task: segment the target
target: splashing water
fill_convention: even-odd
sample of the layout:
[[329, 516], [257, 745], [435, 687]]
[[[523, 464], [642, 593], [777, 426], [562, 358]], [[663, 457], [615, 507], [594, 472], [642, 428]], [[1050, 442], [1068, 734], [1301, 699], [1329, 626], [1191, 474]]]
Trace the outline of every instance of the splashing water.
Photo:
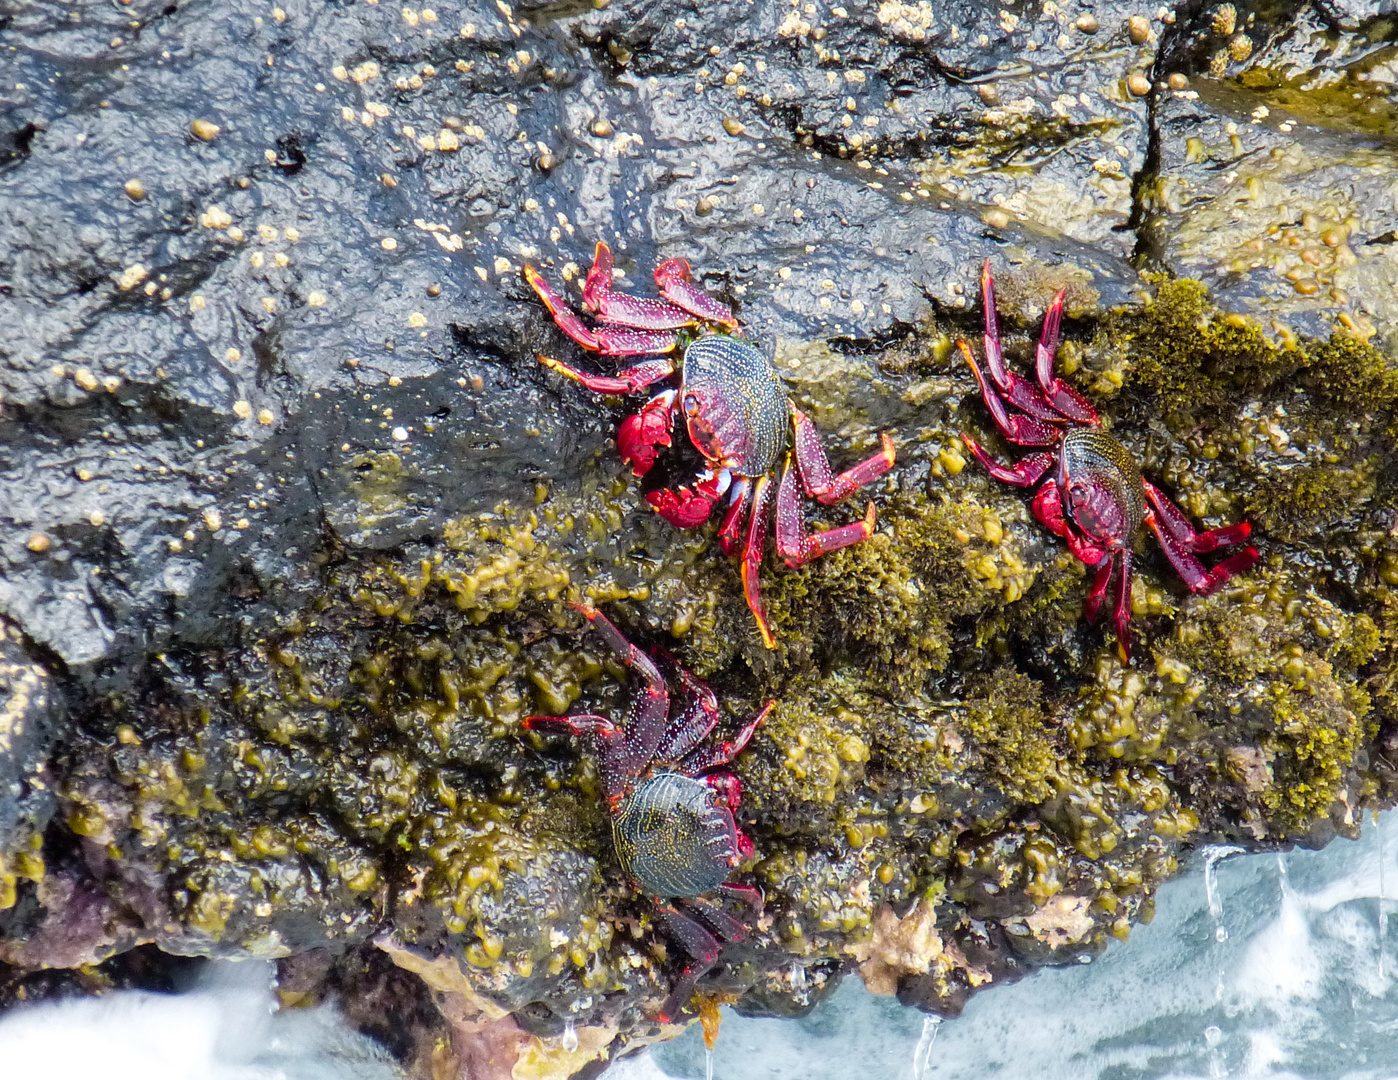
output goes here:
[[933, 1044], [941, 1023], [941, 1018], [933, 1015], [926, 1015], [923, 1020], [922, 1032], [913, 1054], [913, 1080], [924, 1080], [929, 1067]]
[[1244, 853], [1244, 848], [1232, 845], [1212, 845], [1204, 848], [1204, 880], [1209, 912], [1215, 924], [1214, 938], [1219, 944], [1227, 940], [1228, 932], [1223, 923], [1223, 910], [1216, 879], [1216, 870], [1218, 863], [1232, 855]]

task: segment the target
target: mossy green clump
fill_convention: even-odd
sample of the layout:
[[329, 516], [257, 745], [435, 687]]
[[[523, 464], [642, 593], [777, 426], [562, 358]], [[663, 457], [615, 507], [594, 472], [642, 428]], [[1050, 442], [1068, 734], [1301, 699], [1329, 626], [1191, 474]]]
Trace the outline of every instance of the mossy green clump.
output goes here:
[[986, 775], [1017, 803], [1034, 804], [1043, 802], [1053, 789], [1051, 782], [1063, 757], [1063, 747], [1054, 736], [1042, 703], [1043, 689], [1041, 684], [1010, 668], [1001, 668], [989, 677], [972, 683], [965, 704], [964, 727], [982, 758]]

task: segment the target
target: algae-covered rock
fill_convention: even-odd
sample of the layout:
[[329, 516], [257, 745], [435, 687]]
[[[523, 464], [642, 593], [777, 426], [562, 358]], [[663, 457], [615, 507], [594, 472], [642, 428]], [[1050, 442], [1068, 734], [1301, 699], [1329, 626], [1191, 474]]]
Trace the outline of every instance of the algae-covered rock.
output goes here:
[[[756, 855], [737, 876], [764, 889], [764, 910], [700, 985], [695, 1010], [800, 1015], [855, 970], [873, 990], [952, 1015], [979, 989], [1094, 955], [1150, 914], [1155, 890], [1192, 843], [1322, 844], [1398, 794], [1398, 513], [1390, 160], [1329, 79], [1377, 110], [1391, 99], [1381, 15], [1356, 5], [1307, 9], [955, 5], [536, 5], [167, 7], [136, 2], [105, 13], [36, 5], [10, 25], [0, 207], [6, 327], [0, 353], [0, 999], [157, 982], [136, 969], [158, 955], [279, 957], [287, 1005], [339, 993], [418, 1075], [563, 1076], [678, 1031], [652, 1019], [684, 960], [617, 866], [594, 754], [523, 733], [523, 716], [620, 709], [628, 675], [567, 606], [584, 599], [709, 682], [731, 718], [778, 703], [734, 766]], [[842, 469], [893, 436], [898, 465], [863, 491], [878, 507], [874, 536], [794, 571], [769, 556], [761, 574], [779, 647], [764, 649], [713, 525], [680, 532], [653, 514], [612, 442], [625, 408], [539, 366], [538, 352], [605, 369], [566, 341], [518, 273], [529, 260], [572, 296], [600, 238], [617, 253], [617, 286], [643, 293], [660, 257], [688, 257], [704, 286], [733, 304]], [[1027, 493], [993, 481], [963, 450], [962, 430], [1010, 460], [953, 339], [980, 339], [978, 267], [991, 258], [1009, 364], [1030, 372], [1039, 317], [1061, 288], [1068, 316], [1056, 370], [1090, 397], [1111, 432], [1202, 528], [1251, 520], [1262, 559], [1211, 597], [1191, 597], [1148, 537], [1138, 537], [1131, 668], [1083, 614], [1089, 572], [1031, 515]], [[853, 521], [855, 502], [806, 509], [811, 529]], [[698, 462], [680, 446], [663, 467], [678, 477]]]

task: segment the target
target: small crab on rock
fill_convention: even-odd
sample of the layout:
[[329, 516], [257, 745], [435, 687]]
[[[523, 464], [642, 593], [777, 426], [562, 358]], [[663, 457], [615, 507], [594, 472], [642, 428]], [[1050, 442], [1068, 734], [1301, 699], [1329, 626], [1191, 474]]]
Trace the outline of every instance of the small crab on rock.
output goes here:
[[1252, 529], [1248, 521], [1198, 533], [1182, 510], [1141, 475], [1139, 466], [1122, 444], [1099, 426], [1097, 411], [1077, 392], [1054, 375], [1053, 369], [1065, 294], [1060, 290], [1046, 314], [1036, 354], [1037, 384], [1004, 367], [989, 260], [982, 271], [985, 320], [984, 349], [989, 382], [965, 340], [957, 342], [977, 381], [996, 426], [1008, 441], [1022, 446], [1050, 448], [1027, 455], [1011, 467], [998, 463], [964, 432], [960, 438], [995, 479], [1025, 488], [1043, 481], [1031, 503], [1035, 518], [1066, 541], [1073, 555], [1096, 572], [1084, 608], [1088, 619], [1095, 622], [1114, 577], [1116, 592], [1114, 623], [1120, 659], [1128, 664], [1133, 545], [1142, 523], [1150, 528], [1173, 567], [1193, 593], [1206, 595], [1254, 564], [1260, 553], [1250, 545], [1236, 551], [1209, 570], [1195, 556], [1247, 539]]
[[[726, 881], [734, 868], [753, 855], [753, 845], [734, 822], [742, 791], [739, 778], [720, 770], [744, 748], [775, 703], [771, 702], [727, 738], [711, 739], [721, 717], [714, 693], [660, 650], [648, 655], [627, 640], [600, 611], [585, 605], [575, 605], [626, 665], [642, 679], [620, 724], [600, 715], [530, 716], [522, 722], [526, 729], [545, 734], [592, 735], [599, 750], [601, 777], [611, 816], [615, 850], [622, 869], [654, 904], [657, 918], [666, 933], [690, 958], [658, 1016], [667, 1023], [687, 1004], [700, 977], [717, 963], [722, 943], [742, 940], [748, 931], [743, 923], [703, 895], [721, 891], [746, 902], [760, 915], [763, 897], [758, 889]], [[674, 699], [661, 670], [663, 666], [675, 686]]]
[[[705, 523], [720, 498], [729, 497], [718, 535], [725, 555], [741, 554], [743, 589], [766, 647], [776, 647], [759, 588], [758, 573], [765, 551], [769, 516], [774, 494], [776, 547], [780, 556], [791, 568], [870, 537], [876, 522], [872, 501], [861, 521], [808, 535], [797, 488], [824, 505], [838, 502], [891, 469], [896, 455], [890, 436], [882, 434], [880, 452], [840, 474], [833, 474], [814, 424], [789, 398], [768, 357], [743, 338], [735, 313], [692, 281], [686, 260], [666, 259], [653, 273], [663, 299], [634, 297], [612, 291], [613, 257], [606, 243], [600, 243], [582, 289], [582, 305], [606, 325], [591, 328], [554, 291], [531, 265], [523, 273], [562, 330], [585, 349], [616, 357], [656, 356], [682, 349], [680, 363], [668, 357], [648, 359], [610, 375], [591, 374], [544, 355], [539, 361], [600, 394], [637, 395], [679, 373], [678, 385], [656, 394], [622, 424], [616, 440], [621, 456], [642, 477], [655, 465], [659, 447], [670, 446], [676, 413], [683, 413], [690, 441], [707, 464], [690, 486], [649, 491], [644, 496], [666, 521], [685, 529]], [[774, 491], [771, 480], [780, 463], [783, 470]]]

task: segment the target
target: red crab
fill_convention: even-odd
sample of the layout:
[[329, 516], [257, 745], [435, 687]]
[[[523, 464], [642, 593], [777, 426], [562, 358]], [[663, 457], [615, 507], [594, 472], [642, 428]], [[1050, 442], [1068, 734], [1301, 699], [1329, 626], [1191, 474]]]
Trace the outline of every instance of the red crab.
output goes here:
[[813, 423], [791, 401], [766, 355], [742, 338], [734, 312], [693, 283], [686, 261], [669, 258], [653, 273], [663, 299], [631, 297], [611, 290], [613, 259], [607, 244], [599, 243], [582, 291], [583, 305], [607, 326], [589, 327], [552, 289], [531, 265], [524, 268], [525, 277], [566, 334], [584, 348], [607, 356], [630, 357], [671, 353], [683, 346], [681, 363], [667, 357], [648, 359], [609, 376], [591, 374], [543, 355], [540, 362], [601, 394], [637, 395], [680, 372], [678, 386], [661, 391], [621, 424], [616, 441], [621, 455], [637, 476], [645, 475], [656, 461], [659, 446], [670, 446], [676, 411], [682, 411], [691, 442], [708, 465], [689, 486], [648, 491], [644, 497], [667, 521], [682, 528], [695, 528], [707, 520], [720, 497], [729, 496], [718, 537], [725, 555], [740, 553], [745, 594], [766, 647], [776, 647], [760, 594], [758, 572], [764, 553], [773, 491], [771, 481], [779, 462], [785, 462], [775, 491], [777, 552], [791, 568], [868, 538], [875, 526], [875, 509], [869, 501], [864, 520], [808, 535], [797, 489], [824, 504], [835, 504], [889, 470], [895, 461], [893, 442], [881, 433], [881, 451], [842, 473], [834, 476]]
[[1037, 520], [1065, 539], [1073, 555], [1096, 572], [1084, 609], [1089, 622], [1097, 619], [1113, 576], [1116, 580], [1115, 629], [1121, 662], [1129, 663], [1129, 630], [1133, 543], [1142, 523], [1148, 525], [1175, 569], [1193, 593], [1205, 595], [1254, 564], [1260, 553], [1251, 545], [1235, 552], [1208, 571], [1195, 556], [1247, 539], [1252, 527], [1246, 522], [1197, 533], [1184, 512], [1141, 475], [1140, 468], [1120, 442], [1099, 427], [1097, 413], [1082, 396], [1052, 373], [1065, 293], [1059, 292], [1046, 314], [1036, 354], [1037, 385], [1004, 367], [989, 260], [982, 271], [985, 320], [984, 347], [989, 383], [964, 340], [957, 342], [979, 385], [997, 427], [1008, 440], [1022, 446], [1051, 448], [1030, 454], [1008, 468], [989, 457], [968, 434], [960, 437], [995, 479], [1026, 488], [1048, 475], [1031, 504]]
[[[621, 867], [653, 904], [666, 934], [691, 958], [658, 1015], [666, 1023], [688, 1003], [698, 979], [717, 963], [722, 941], [741, 941], [748, 933], [744, 924], [702, 895], [719, 891], [741, 898], [761, 913], [763, 895], [755, 888], [727, 882], [731, 870], [753, 854], [753, 845], [735, 823], [734, 814], [740, 802], [741, 785], [736, 776], [718, 770], [742, 750], [775, 703], [770, 702], [727, 739], [706, 741], [720, 721], [718, 703], [710, 688], [658, 650], [651, 657], [629, 642], [601, 612], [586, 605], [575, 605], [628, 667], [643, 678], [619, 724], [604, 716], [581, 714], [559, 717], [531, 716], [522, 721], [526, 729], [548, 734], [592, 735], [600, 752], [600, 772], [612, 819], [614, 844]], [[658, 664], [664, 666], [675, 684], [676, 707]]]

